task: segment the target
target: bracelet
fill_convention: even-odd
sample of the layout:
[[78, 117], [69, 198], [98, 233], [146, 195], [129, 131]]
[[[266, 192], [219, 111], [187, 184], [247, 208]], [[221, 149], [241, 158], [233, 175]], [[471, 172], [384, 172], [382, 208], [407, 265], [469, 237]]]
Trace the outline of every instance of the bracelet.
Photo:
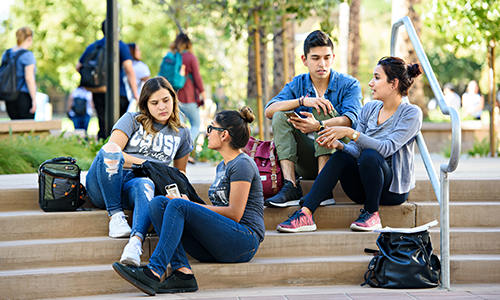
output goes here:
[[302, 96], [298, 99], [299, 101], [299, 106], [303, 106], [303, 101], [304, 97]]

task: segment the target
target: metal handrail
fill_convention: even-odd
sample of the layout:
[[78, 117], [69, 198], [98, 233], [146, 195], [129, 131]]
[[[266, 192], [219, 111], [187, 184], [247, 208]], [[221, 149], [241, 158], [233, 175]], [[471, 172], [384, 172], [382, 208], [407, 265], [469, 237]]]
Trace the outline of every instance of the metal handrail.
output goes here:
[[449, 184], [448, 173], [455, 171], [458, 165], [461, 147], [461, 130], [460, 119], [457, 111], [453, 107], [448, 107], [444, 100], [442, 90], [438, 82], [412, 23], [407, 15], [394, 23], [392, 27], [390, 54], [395, 57], [397, 38], [399, 27], [404, 25], [424, 72], [427, 77], [442, 113], [451, 117], [452, 136], [451, 153], [448, 163], [440, 165], [440, 176], [439, 183], [425, 142], [420, 131], [416, 139], [421, 156], [429, 177], [437, 199], [440, 205], [441, 261], [441, 288], [450, 289], [450, 264], [449, 257], [450, 253], [449, 244]]

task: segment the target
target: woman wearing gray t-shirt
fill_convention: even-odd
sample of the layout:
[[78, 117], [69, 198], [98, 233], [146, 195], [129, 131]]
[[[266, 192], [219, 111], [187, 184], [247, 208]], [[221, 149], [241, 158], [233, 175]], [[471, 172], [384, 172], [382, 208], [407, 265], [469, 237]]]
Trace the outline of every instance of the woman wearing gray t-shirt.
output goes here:
[[[207, 128], [208, 140], [208, 147], [219, 152], [224, 159], [217, 167], [216, 179], [209, 189], [209, 197], [213, 205], [203, 205], [192, 202], [184, 195], [180, 198], [160, 196], [154, 197], [149, 206], [149, 213], [155, 229], [159, 235], [158, 243], [147, 266], [135, 267], [114, 262], [113, 267], [120, 276], [147, 294], [189, 292], [195, 292], [198, 287], [186, 254], [202, 262], [240, 263], [251, 261], [264, 238], [263, 199], [262, 185], [258, 169], [254, 161], [240, 150], [248, 143], [250, 135], [249, 125], [255, 118], [249, 107], [244, 107], [237, 111], [221, 111]], [[173, 272], [161, 283], [159, 282], [169, 262]]]
[[[131, 236], [129, 242], [125, 247], [120, 262], [129, 265], [139, 266], [141, 261], [142, 243], [151, 224], [148, 209], [149, 202], [154, 196], [155, 186], [153, 181], [146, 177], [135, 177], [130, 168], [135, 164], [139, 165], [147, 160], [168, 165], [172, 162], [174, 167], [178, 168], [181, 172], [185, 172], [188, 156], [194, 147], [188, 129], [181, 123], [177, 97], [172, 87], [164, 77], [156, 77], [150, 79], [145, 83], [139, 98], [139, 113], [126, 113], [118, 120], [114, 126], [108, 143], [103, 146], [92, 163], [86, 178], [86, 185], [87, 193], [92, 203], [102, 209], [107, 209], [110, 220], [109, 225], [109, 236], [114, 238]], [[128, 224], [123, 209], [133, 209], [132, 229]]]
[[[328, 127], [319, 133], [318, 144], [326, 148], [339, 150], [332, 155], [316, 179], [312, 188], [305, 198], [302, 209], [299, 210], [286, 221], [277, 226], [277, 231], [288, 232], [310, 231], [317, 230], [312, 215], [319, 205], [322, 199], [326, 199], [339, 180], [346, 195], [355, 202], [364, 206], [357, 220], [350, 225], [351, 230], [366, 231], [382, 228], [379, 212], [379, 205], [398, 205], [406, 201], [409, 191], [415, 186], [414, 171], [414, 149], [415, 137], [420, 130], [422, 122], [422, 112], [420, 108], [403, 100], [416, 77], [423, 73], [419, 64], [406, 64], [402, 59], [395, 57], [385, 57], [379, 61], [373, 72], [373, 78], [369, 83], [374, 101], [367, 103], [362, 109], [356, 130], [349, 127], [340, 126]], [[347, 136], [351, 140], [347, 145], [339, 140]]]

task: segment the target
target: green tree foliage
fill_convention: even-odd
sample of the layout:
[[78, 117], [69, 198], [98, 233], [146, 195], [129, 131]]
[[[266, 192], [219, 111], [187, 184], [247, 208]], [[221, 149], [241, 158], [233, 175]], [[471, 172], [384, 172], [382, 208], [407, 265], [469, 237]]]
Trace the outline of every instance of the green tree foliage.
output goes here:
[[[429, 59], [432, 64], [442, 83], [451, 82], [458, 86], [462, 86], [472, 79], [480, 79], [480, 66], [486, 63], [487, 48], [490, 42], [498, 44], [500, 37], [500, 2], [489, 0], [472, 1], [464, 0], [430, 0], [425, 6], [425, 22], [434, 32], [427, 32], [434, 44], [433, 50], [429, 54]], [[455, 76], [461, 76], [464, 80], [458, 80]]]
[[491, 0], [478, 0], [474, 1], [464, 0], [432, 0], [429, 5], [430, 10], [427, 16], [432, 19], [432, 25], [436, 27], [441, 35], [452, 45], [459, 45], [465, 47], [476, 45], [484, 46], [486, 41], [500, 41], [500, 28], [499, 24], [500, 12], [500, 2]]
[[[297, 22], [311, 15], [318, 15], [324, 20], [322, 24], [324, 30], [330, 32], [333, 28], [330, 16], [340, 0], [301, 0], [295, 1], [273, 0], [225, 1], [193, 0], [118, 0], [119, 14], [120, 39], [126, 43], [134, 42], [140, 45], [143, 54], [142, 59], [150, 68], [153, 76], [157, 74], [161, 60], [168, 50], [180, 28], [189, 34], [194, 44], [194, 53], [199, 59], [202, 78], [206, 84], [215, 88], [220, 85], [224, 86], [229, 105], [233, 107], [245, 101], [246, 93], [246, 81], [248, 69], [247, 52], [248, 27], [253, 23], [252, 9], [258, 8], [261, 21], [269, 34], [278, 14], [289, 13]], [[40, 91], [45, 92], [54, 89], [68, 93], [78, 85], [80, 77], [74, 68], [79, 58], [89, 44], [102, 37], [101, 24], [106, 16], [106, 2], [101, 0], [16, 0], [10, 8], [9, 18], [0, 23], [0, 52], [15, 46], [15, 31], [23, 26], [30, 26], [34, 31], [34, 42], [31, 48], [37, 60], [37, 84]]]
[[47, 88], [68, 89], [70, 84], [79, 79], [74, 67], [80, 55], [89, 41], [102, 37], [100, 30], [100, 25], [103, 19], [103, 12], [105, 8], [105, 2], [95, 1], [67, 0], [63, 1], [47, 0], [24, 0], [14, 2], [10, 9], [10, 18], [2, 22], [0, 28], [3, 32], [0, 36], [0, 50], [3, 51], [16, 45], [15, 31], [21, 27], [28, 26], [34, 31], [34, 41], [31, 49], [34, 53], [37, 60], [37, 78], [39, 89], [45, 92]]

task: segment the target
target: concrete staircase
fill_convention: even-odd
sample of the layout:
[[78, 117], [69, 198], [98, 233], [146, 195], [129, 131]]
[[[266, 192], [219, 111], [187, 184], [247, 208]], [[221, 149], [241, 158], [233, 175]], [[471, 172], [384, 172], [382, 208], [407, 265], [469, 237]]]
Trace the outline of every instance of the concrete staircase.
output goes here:
[[[112, 269], [111, 264], [119, 259], [127, 239], [112, 239], [108, 237], [108, 221], [106, 211], [100, 210], [59, 213], [45, 213], [38, 208], [38, 189], [36, 185], [18, 185], [14, 184], [0, 186], [0, 299], [33, 299], [122, 293], [139, 291], [118, 276]], [[358, 217], [360, 206], [351, 203], [343, 193], [340, 187], [336, 187], [334, 194], [337, 205], [319, 208], [314, 217], [319, 229], [313, 233], [281, 234], [275, 231], [276, 226], [298, 208], [294, 207], [285, 209], [265, 208], [266, 238], [252, 262], [241, 264], [214, 264], [193, 262], [192, 266], [201, 289], [227, 289], [274, 286], [321, 285], [357, 285], [361, 283], [371, 257], [363, 253], [364, 248], [376, 248], [377, 233], [352, 232], [347, 229], [350, 223]], [[500, 283], [500, 197], [498, 193], [499, 179], [462, 179], [450, 181], [451, 269], [451, 284]], [[428, 180], [419, 180], [416, 188], [410, 194], [409, 201], [399, 206], [381, 207], [380, 212], [383, 226], [400, 227], [414, 227], [439, 218], [439, 207]], [[146, 239], [142, 261], [146, 263], [157, 242], [156, 237]], [[430, 229], [435, 251], [439, 253], [439, 228]], [[209, 184], [200, 182], [193, 184], [200, 195], [206, 197]], [[304, 191], [310, 190], [312, 182], [302, 182]]]

